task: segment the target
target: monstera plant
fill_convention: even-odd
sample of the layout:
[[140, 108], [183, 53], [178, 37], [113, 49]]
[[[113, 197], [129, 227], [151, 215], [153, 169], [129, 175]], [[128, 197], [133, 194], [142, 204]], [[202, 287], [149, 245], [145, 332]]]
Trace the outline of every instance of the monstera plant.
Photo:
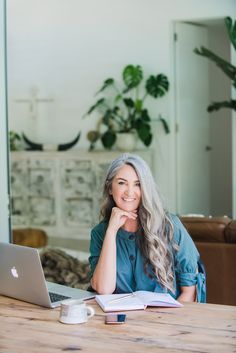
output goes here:
[[[143, 71], [141, 66], [128, 65], [124, 69], [122, 74], [123, 86], [121, 89], [113, 78], [107, 78], [97, 93], [102, 96], [91, 106], [85, 115], [89, 115], [96, 110], [100, 115], [96, 130], [92, 130], [88, 132], [87, 137], [90, 142], [90, 149], [94, 149], [96, 143], [100, 138], [104, 147], [109, 149], [115, 144], [118, 133], [136, 132], [139, 138], [146, 146], [150, 146], [153, 136], [151, 126], [151, 118], [148, 110], [146, 106], [147, 98], [150, 97], [156, 99], [164, 96], [169, 88], [168, 78], [163, 74], [151, 75], [144, 82]], [[170, 132], [166, 121], [160, 114], [157, 118], [162, 124], [166, 133]], [[104, 98], [104, 92], [108, 94]]]
[[[208, 49], [202, 46], [200, 49], [197, 48], [193, 51], [197, 54], [207, 58], [215, 63], [228, 77], [231, 81], [234, 88], [236, 88], [236, 67], [229, 62], [220, 57]], [[210, 112], [221, 109], [222, 108], [228, 108], [232, 109], [236, 111], [236, 100], [234, 99], [230, 99], [226, 101], [216, 102], [214, 102], [208, 106], [207, 110]], [[236, 50], [236, 21], [233, 22], [231, 18], [230, 17], [226, 17], [225, 19], [225, 23], [230, 42], [231, 42], [235, 50]]]

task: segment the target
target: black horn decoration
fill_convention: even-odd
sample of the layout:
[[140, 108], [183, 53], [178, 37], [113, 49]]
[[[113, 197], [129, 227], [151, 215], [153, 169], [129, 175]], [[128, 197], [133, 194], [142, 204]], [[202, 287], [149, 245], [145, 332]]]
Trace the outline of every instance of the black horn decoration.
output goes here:
[[[44, 144], [42, 144], [36, 143], [32, 141], [23, 133], [22, 132], [22, 137], [25, 142], [29, 147], [27, 147], [27, 150], [38, 151], [43, 151], [44, 149]], [[81, 135], [81, 132], [79, 132], [77, 136], [71, 141], [67, 143], [63, 144], [59, 144], [56, 149], [56, 150], [60, 151], [64, 151], [69, 149], [73, 147], [79, 140]]]
[[43, 145], [41, 144], [35, 143], [28, 139], [24, 133], [22, 133], [23, 140], [25, 141], [27, 145], [28, 145], [30, 146], [26, 149], [28, 150], [32, 150], [36, 151], [37, 150], [41, 150], [42, 152], [43, 148]]
[[58, 151], [63, 151], [68, 150], [68, 149], [73, 147], [79, 140], [80, 138], [81, 132], [79, 132], [75, 139], [68, 143], [58, 145]]

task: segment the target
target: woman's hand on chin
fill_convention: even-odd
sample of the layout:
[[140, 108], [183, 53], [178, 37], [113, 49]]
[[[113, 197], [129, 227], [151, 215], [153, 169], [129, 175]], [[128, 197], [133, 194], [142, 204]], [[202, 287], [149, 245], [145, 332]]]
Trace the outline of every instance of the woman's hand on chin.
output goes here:
[[127, 220], [136, 220], [137, 218], [137, 212], [136, 210], [132, 211], [126, 211], [121, 209], [117, 207], [113, 207], [110, 218], [108, 228], [113, 230], [117, 232], [119, 228], [120, 228], [124, 225]]

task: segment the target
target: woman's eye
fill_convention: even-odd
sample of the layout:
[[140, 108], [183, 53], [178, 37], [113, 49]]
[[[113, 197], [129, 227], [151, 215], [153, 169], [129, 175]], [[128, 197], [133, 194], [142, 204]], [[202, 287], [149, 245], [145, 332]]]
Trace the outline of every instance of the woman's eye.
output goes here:
[[119, 181], [118, 184], [120, 185], [124, 185], [124, 182], [123, 181]]

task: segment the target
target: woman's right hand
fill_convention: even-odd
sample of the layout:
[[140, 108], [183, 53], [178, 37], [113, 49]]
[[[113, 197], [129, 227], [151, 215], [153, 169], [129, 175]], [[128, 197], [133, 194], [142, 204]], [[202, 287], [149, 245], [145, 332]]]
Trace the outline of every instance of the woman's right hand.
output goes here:
[[121, 227], [124, 225], [127, 219], [131, 219], [136, 220], [137, 218], [137, 211], [133, 211], [131, 212], [125, 211], [117, 207], [113, 207], [112, 210], [108, 226], [109, 229], [115, 231], [116, 233], [119, 229]]

